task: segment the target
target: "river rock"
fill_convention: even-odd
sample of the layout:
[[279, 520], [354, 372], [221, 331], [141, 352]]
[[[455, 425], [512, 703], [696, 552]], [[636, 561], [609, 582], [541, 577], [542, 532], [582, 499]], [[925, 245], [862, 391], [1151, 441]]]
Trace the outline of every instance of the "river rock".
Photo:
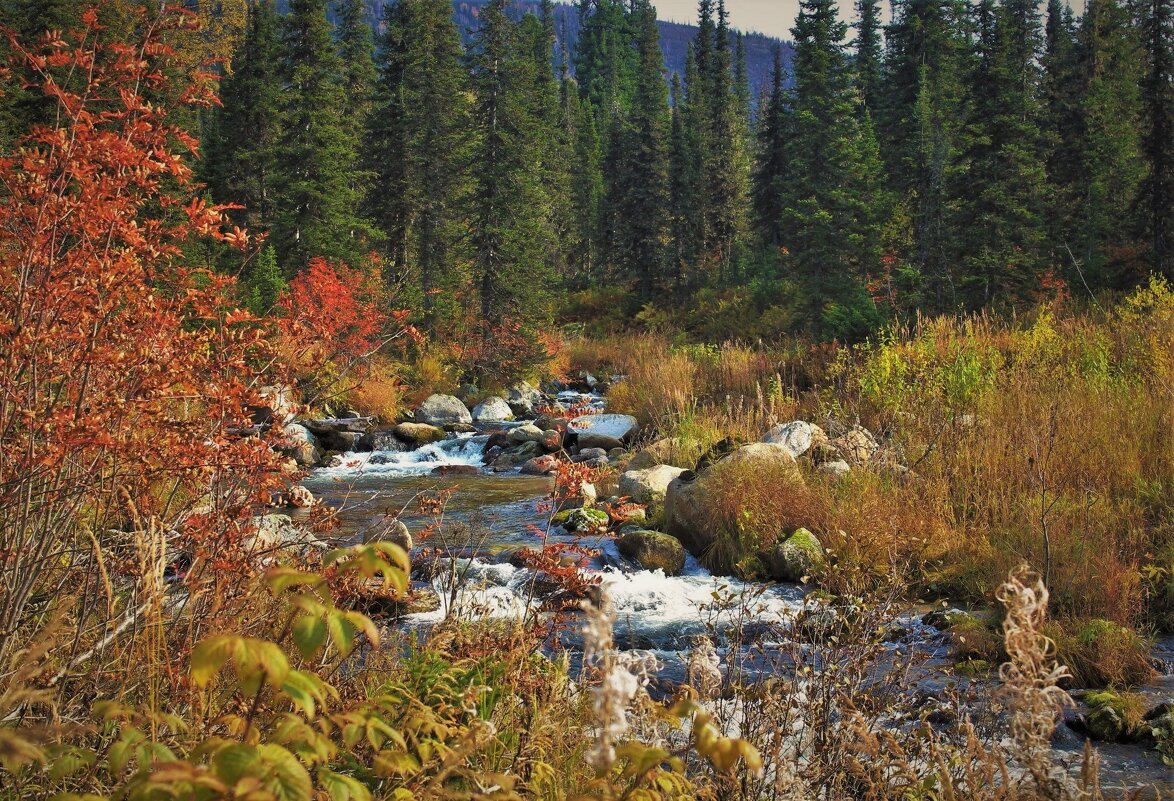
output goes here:
[[523, 381], [515, 384], [506, 390], [505, 399], [513, 412], [517, 416], [532, 415], [537, 406], [541, 405], [544, 399], [540, 391], [528, 383]]
[[681, 543], [674, 538], [663, 533], [642, 529], [627, 532], [617, 540], [617, 547], [620, 553], [638, 563], [645, 570], [661, 570], [667, 575], [677, 575], [683, 570], [686, 559], [685, 551]]
[[841, 479], [847, 476], [851, 470], [851, 466], [845, 461], [841, 459], [824, 462], [819, 465], [818, 470], [829, 474], [837, 479]]
[[705, 552], [715, 541], [715, 533], [706, 519], [706, 479], [691, 471], [685, 471], [676, 477], [666, 488], [665, 503], [665, 514], [666, 532], [680, 541], [689, 552], [699, 556]]
[[424, 423], [403, 422], [397, 425], [393, 430], [394, 435], [402, 440], [417, 446], [438, 442], [446, 438], [446, 433], [442, 428]]
[[469, 465], [456, 464], [458, 465], [441, 465], [436, 467], [431, 471], [431, 475], [444, 476], [474, 476], [480, 473], [477, 467]]
[[511, 442], [516, 444], [527, 443], [541, 443], [545, 435], [544, 431], [533, 423], [526, 423], [509, 431], [509, 438]]
[[261, 387], [258, 393], [261, 402], [257, 406], [250, 406], [252, 421], [256, 424], [264, 425], [268, 424], [287, 425], [295, 419], [296, 405], [293, 399], [293, 390], [287, 386], [270, 385]]
[[608, 460], [607, 451], [601, 448], [582, 448], [576, 455], [572, 457], [571, 461], [575, 463], [583, 463], [601, 460], [606, 464]]
[[283, 426], [282, 434], [278, 447], [281, 452], [293, 458], [299, 465], [308, 466], [316, 464], [319, 458], [321, 449], [318, 440], [304, 425], [294, 423]]
[[685, 471], [681, 468], [668, 465], [659, 466], [642, 470], [630, 470], [620, 475], [618, 491], [621, 496], [626, 496], [633, 502], [645, 505], [649, 519], [655, 520], [663, 516], [666, 494], [670, 483]]
[[609, 522], [609, 516], [604, 510], [588, 507], [582, 507], [574, 509], [561, 511], [554, 515], [552, 519], [552, 525], [560, 526], [570, 532], [583, 532], [606, 527]]
[[310, 532], [294, 524], [291, 518], [284, 514], [268, 514], [252, 518], [248, 532], [242, 539], [242, 546], [246, 553], [255, 556], [272, 555], [286, 548], [309, 547], [324, 549], [328, 546]]
[[636, 418], [628, 415], [612, 414], [600, 414], [598, 415], [586, 415], [575, 418], [568, 424], [568, 433], [575, 435], [581, 448], [599, 447], [609, 450], [623, 446], [625, 440], [629, 440], [637, 434], [639, 427]]
[[400, 452], [405, 450], [405, 444], [390, 430], [379, 430], [363, 434], [355, 449], [359, 451], [390, 452]]
[[285, 505], [292, 508], [308, 508], [315, 503], [315, 499], [311, 491], [298, 483], [289, 487], [284, 494]]
[[469, 411], [459, 399], [450, 395], [434, 394], [429, 397], [415, 410], [414, 417], [417, 422], [440, 427], [450, 424], [472, 424], [472, 416]]
[[364, 543], [373, 542], [390, 542], [399, 546], [406, 552], [410, 552], [415, 545], [408, 526], [396, 517], [384, 515], [376, 518], [368, 529], [362, 533]]
[[766, 560], [766, 567], [771, 578], [779, 581], [800, 582], [824, 563], [823, 548], [816, 536], [804, 528], [799, 528], [782, 542], [777, 544], [769, 553]]
[[508, 403], [502, 398], [494, 396], [486, 399], [475, 406], [471, 413], [473, 422], [478, 423], [505, 422], [514, 419], [514, 414]]
[[828, 441], [827, 436], [819, 426], [799, 420], [774, 426], [762, 437], [762, 442], [783, 447], [796, 459], [807, 452], [813, 447]]
[[545, 475], [554, 471], [558, 461], [555, 456], [547, 454], [531, 459], [523, 464], [520, 470], [521, 473], [527, 475]]
[[518, 467], [531, 459], [543, 455], [543, 449], [539, 443], [530, 440], [503, 452], [493, 461], [492, 466], [495, 471], [509, 470]]

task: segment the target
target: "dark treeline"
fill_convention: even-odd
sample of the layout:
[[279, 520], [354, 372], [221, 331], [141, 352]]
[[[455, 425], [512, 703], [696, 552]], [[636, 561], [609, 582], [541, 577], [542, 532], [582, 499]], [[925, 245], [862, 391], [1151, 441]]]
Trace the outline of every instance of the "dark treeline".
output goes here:
[[1041, 14], [1032, 0], [897, 0], [891, 25], [881, 25], [878, 0], [859, 0], [854, 25], [839, 18], [834, 0], [803, 0], [794, 29], [793, 62], [779, 58], [761, 94], [751, 91], [742, 38], [729, 32], [724, 0], [700, 0], [698, 26], [681, 75], [665, 72], [655, 9], [645, 0], [581, 0], [574, 53], [562, 48], [552, 2], [515, 20], [502, 0], [483, 5], [470, 38], [457, 29], [450, 0], [397, 0], [385, 4], [378, 38], [369, 27], [365, 0], [290, 0], [288, 14], [264, 0], [249, 6], [247, 24], [220, 90], [223, 106], [201, 122], [204, 177], [214, 200], [241, 204], [240, 223], [267, 235], [269, 246], [245, 275], [255, 303], [263, 307], [315, 255], [363, 265], [377, 254], [383, 274], [430, 328], [522, 322], [535, 328], [576, 305], [654, 321], [709, 320], [723, 335], [767, 335], [798, 331], [824, 336], [859, 337], [897, 314], [1016, 308], [1058, 291], [1085, 297], [1135, 284], [1152, 272], [1174, 275], [1174, 0], [1091, 0], [1082, 18], [1056, 0]]

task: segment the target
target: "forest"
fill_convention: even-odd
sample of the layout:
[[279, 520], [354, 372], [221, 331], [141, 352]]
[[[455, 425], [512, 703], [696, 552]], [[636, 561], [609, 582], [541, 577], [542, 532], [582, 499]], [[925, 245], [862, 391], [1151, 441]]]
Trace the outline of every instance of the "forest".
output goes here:
[[0, 799], [480, 800], [484, 799], [1018, 801], [1167, 798], [1174, 786], [1174, 0], [1090, 0], [1079, 12], [1060, 0], [859, 0], [847, 19], [833, 0], [801, 0], [788, 42], [730, 28], [727, 0], [698, 0], [696, 27], [663, 22], [649, 0], [580, 0], [576, 3], [430, 0], [0, 0]]

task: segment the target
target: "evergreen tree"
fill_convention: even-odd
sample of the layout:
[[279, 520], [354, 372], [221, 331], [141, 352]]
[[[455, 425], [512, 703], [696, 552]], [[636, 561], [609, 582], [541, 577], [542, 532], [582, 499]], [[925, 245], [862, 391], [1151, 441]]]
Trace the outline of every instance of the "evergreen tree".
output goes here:
[[680, 233], [675, 248], [679, 274], [684, 285], [696, 285], [701, 277], [700, 266], [709, 240], [707, 199], [704, 191], [706, 162], [705, 154], [709, 139], [706, 89], [696, 56], [703, 39], [700, 33], [687, 52], [683, 90], [683, 95], [674, 106], [678, 108], [678, 131], [674, 138], [670, 169], [674, 188], [672, 197], [674, 226]]
[[241, 224], [256, 232], [267, 232], [276, 215], [274, 182], [279, 169], [278, 145], [282, 131], [282, 93], [280, 23], [272, 0], [263, 0], [250, 7], [244, 40], [234, 59], [234, 71], [221, 81], [221, 105], [214, 117], [216, 134], [205, 146], [205, 177], [217, 201], [238, 204], [245, 208], [233, 214]]
[[806, 326], [825, 335], [860, 336], [878, 322], [875, 310], [863, 289], [863, 280], [880, 266], [879, 184], [881, 173], [878, 150], [869, 126], [861, 124], [843, 42], [847, 27], [838, 17], [834, 0], [802, 0], [794, 29], [796, 98], [791, 133], [786, 146], [789, 154], [783, 198], [782, 239], [788, 255], [784, 264], [801, 285], [805, 295]]
[[980, 62], [970, 87], [973, 109], [971, 127], [975, 137], [970, 156], [968, 203], [958, 210], [958, 226], [967, 302], [973, 309], [993, 303], [1013, 303], [1032, 297], [1047, 266], [1044, 214], [1046, 189], [1044, 136], [1040, 125], [1042, 117], [1040, 55], [1042, 41], [1037, 8], [1033, 0], [1003, 0], [989, 21], [980, 6]]
[[468, 168], [473, 142], [471, 134], [472, 108], [468, 95], [468, 81], [462, 61], [463, 50], [448, 0], [399, 0], [385, 7], [384, 28], [379, 55], [379, 74], [365, 148], [373, 177], [365, 205], [388, 244], [388, 282], [403, 282], [417, 292], [426, 327], [432, 327], [438, 316], [456, 311], [457, 292], [466, 283], [468, 255], [465, 251], [465, 214], [471, 189]]
[[246, 292], [246, 304], [253, 313], [259, 316], [271, 314], [279, 296], [287, 288], [277, 261], [276, 252], [272, 246], [266, 246], [258, 254], [256, 260], [250, 264], [245, 274], [244, 281]]
[[286, 273], [298, 272], [315, 256], [341, 259], [353, 265], [359, 264], [367, 251], [369, 227], [359, 214], [360, 196], [350, 177], [357, 162], [356, 144], [346, 123], [342, 65], [326, 14], [326, 0], [290, 0], [290, 12], [284, 19], [284, 43], [285, 117], [278, 152], [279, 173], [275, 182], [278, 198], [272, 241]]
[[1078, 277], [1091, 288], [1116, 284], [1121, 264], [1114, 264], [1114, 254], [1131, 242], [1131, 232], [1124, 222], [1132, 209], [1143, 170], [1140, 136], [1141, 100], [1138, 87], [1141, 76], [1139, 46], [1125, 9], [1114, 0], [1090, 0], [1081, 24], [1078, 41], [1081, 81], [1079, 104], [1081, 128], [1077, 213], [1073, 249], [1083, 266]]
[[580, 92], [574, 78], [565, 75], [562, 89], [565, 123], [573, 135], [575, 167], [572, 171], [571, 190], [571, 202], [574, 224], [571, 237], [571, 266], [574, 280], [582, 286], [591, 283], [596, 279], [600, 261], [600, 242], [601, 206], [604, 194], [604, 183], [601, 168], [601, 143], [593, 108], [580, 102]]
[[1142, 147], [1147, 173], [1140, 187], [1137, 228], [1145, 239], [1152, 269], [1174, 282], [1174, 0], [1147, 0], [1141, 15], [1141, 34], [1144, 52], [1144, 74], [1142, 80], [1143, 126]]
[[550, 237], [548, 225], [548, 200], [533, 165], [540, 161], [535, 131], [540, 125], [527, 95], [537, 79], [533, 50], [520, 45], [517, 27], [505, 16], [505, 0], [492, 0], [482, 9], [480, 29], [475, 33], [472, 48], [473, 84], [476, 96], [475, 123], [479, 136], [474, 162], [476, 183], [472, 224], [477, 280], [480, 292], [481, 319], [489, 328], [505, 319], [533, 319], [542, 315], [540, 300], [550, 280], [544, 257]]
[[709, 93], [708, 102], [709, 132], [704, 181], [709, 225], [718, 266], [718, 281], [731, 277], [734, 248], [740, 237], [745, 219], [745, 183], [740, 169], [745, 139], [740, 130], [740, 117], [736, 110], [736, 98], [732, 90], [732, 61], [729, 43], [728, 19], [724, 0], [718, 0], [715, 40], [709, 75], [704, 84]]
[[[895, 7], [895, 18], [887, 33], [887, 44], [879, 93], [872, 102], [887, 169], [900, 214], [911, 222], [910, 243], [901, 255], [924, 285], [925, 299], [938, 309], [952, 309], [956, 302], [956, 269], [955, 230], [951, 227], [950, 210], [965, 191], [967, 142], [963, 124], [965, 115], [963, 78], [970, 67], [967, 61], [968, 44], [964, 34], [964, 7], [957, 1], [904, 0]], [[923, 287], [915, 285], [906, 288], [920, 293]]]
[[638, 294], [645, 299], [663, 284], [664, 237], [668, 198], [667, 191], [668, 101], [655, 10], [644, 2], [634, 12], [641, 17], [638, 38], [639, 68], [631, 111], [624, 117], [620, 140], [618, 168], [610, 177], [609, 204], [617, 211], [616, 260], [624, 275], [635, 278]]
[[855, 53], [855, 69], [863, 106], [873, 113], [880, 97], [881, 65], [880, 5], [879, 0], [857, 0], [856, 9], [858, 17], [856, 38], [854, 43]]
[[1045, 30], [1045, 51], [1042, 59], [1043, 73], [1043, 128], [1048, 149], [1045, 167], [1051, 193], [1048, 203], [1048, 235], [1050, 247], [1050, 261], [1054, 264], [1069, 264], [1068, 249], [1074, 241], [1074, 231], [1081, 170], [1081, 124], [1079, 103], [1080, 85], [1075, 26], [1071, 9], [1059, 0], [1048, 0]]
[[338, 24], [336, 35], [342, 67], [342, 89], [343, 93], [342, 116], [344, 128], [356, 145], [362, 141], [371, 109], [376, 78], [373, 37], [371, 29], [367, 22], [367, 8], [365, 0], [339, 0], [336, 9]]
[[753, 198], [756, 232], [760, 241], [776, 252], [783, 240], [782, 222], [788, 165], [787, 131], [788, 119], [781, 49], [775, 47], [769, 94], [760, 110], [757, 140], [757, 154], [753, 184]]

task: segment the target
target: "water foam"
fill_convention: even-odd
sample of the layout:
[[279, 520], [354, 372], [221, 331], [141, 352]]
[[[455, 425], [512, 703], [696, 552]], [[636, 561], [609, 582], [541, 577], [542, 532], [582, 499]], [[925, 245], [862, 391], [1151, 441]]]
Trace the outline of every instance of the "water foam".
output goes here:
[[388, 477], [426, 474], [441, 466], [481, 466], [487, 435], [463, 434], [409, 451], [348, 452], [339, 457], [340, 462], [337, 466], [320, 468], [315, 471], [316, 476], [351, 478], [364, 475], [375, 475]]

